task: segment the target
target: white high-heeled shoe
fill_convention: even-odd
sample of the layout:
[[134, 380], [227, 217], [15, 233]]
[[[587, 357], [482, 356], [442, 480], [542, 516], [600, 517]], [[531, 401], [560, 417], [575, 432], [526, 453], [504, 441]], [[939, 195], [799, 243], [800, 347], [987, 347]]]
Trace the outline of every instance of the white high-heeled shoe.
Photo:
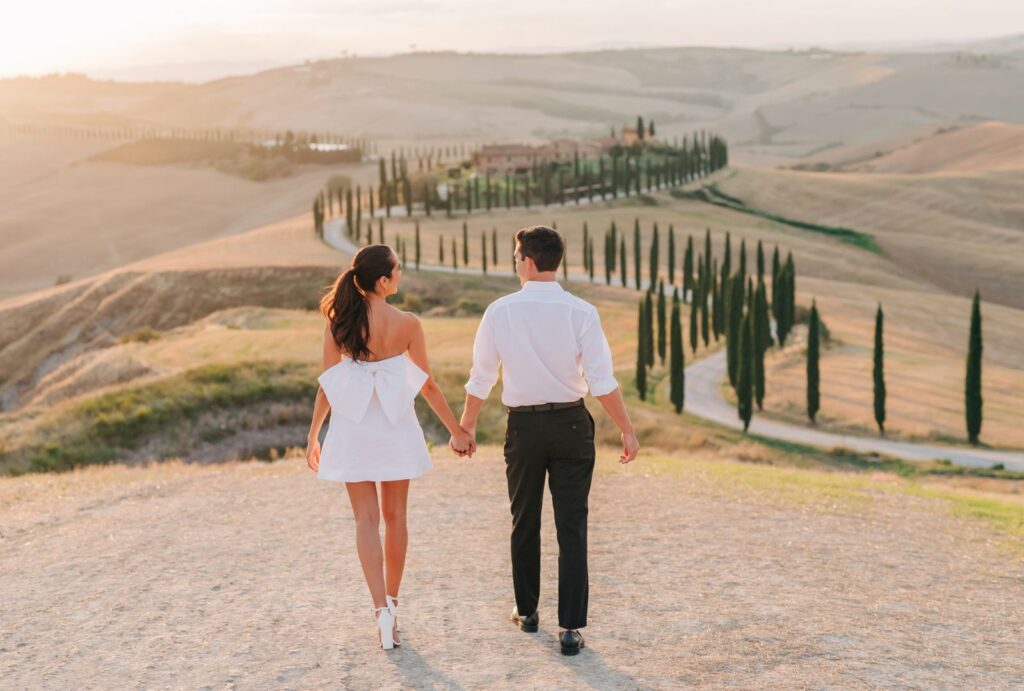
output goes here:
[[[390, 595], [386, 595], [386, 601], [394, 616], [395, 623], [394, 628], [395, 632], [399, 632], [400, 630], [397, 618], [398, 598]], [[395, 639], [394, 644], [398, 648], [400, 645], [400, 641], [396, 640]]]
[[393, 636], [393, 632], [395, 621], [394, 611], [390, 605], [383, 607], [374, 608], [374, 615], [377, 621], [380, 637], [381, 647], [386, 650], [394, 649], [395, 645]]

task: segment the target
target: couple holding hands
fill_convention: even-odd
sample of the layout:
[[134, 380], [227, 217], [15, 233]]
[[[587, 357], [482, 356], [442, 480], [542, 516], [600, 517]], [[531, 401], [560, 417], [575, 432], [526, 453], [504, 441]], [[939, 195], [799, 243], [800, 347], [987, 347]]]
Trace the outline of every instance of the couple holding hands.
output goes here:
[[[500, 297], [487, 307], [477, 330], [462, 419], [457, 420], [429, 369], [425, 334], [417, 316], [388, 305], [385, 298], [397, 292], [402, 268], [398, 256], [385, 244], [362, 247], [319, 305], [328, 322], [324, 332], [324, 364], [308, 439], [307, 462], [319, 479], [345, 483], [355, 519], [357, 551], [373, 602], [381, 646], [387, 650], [399, 645], [397, 606], [408, 541], [406, 510], [409, 482], [433, 466], [414, 407], [415, 396], [420, 393], [451, 434], [450, 447], [460, 456], [473, 456], [477, 418], [502, 369], [502, 402], [508, 411], [504, 455], [512, 517], [511, 558], [515, 605], [510, 620], [525, 632], [537, 632], [540, 582], [540, 530], [545, 478], [551, 492], [559, 549], [558, 605], [559, 645], [562, 654], [576, 655], [585, 644], [580, 629], [586, 626], [588, 603], [587, 538], [588, 499], [595, 462], [595, 423], [583, 400], [589, 390], [621, 430], [621, 464], [633, 461], [640, 447], [614, 373], [610, 350], [596, 307], [564, 290], [556, 276], [565, 251], [561, 236], [551, 228], [536, 225], [516, 232], [515, 264], [522, 290]], [[320, 429], [330, 410], [331, 421], [321, 450]], [[384, 515], [385, 535], [382, 546], [379, 531], [380, 515]]]

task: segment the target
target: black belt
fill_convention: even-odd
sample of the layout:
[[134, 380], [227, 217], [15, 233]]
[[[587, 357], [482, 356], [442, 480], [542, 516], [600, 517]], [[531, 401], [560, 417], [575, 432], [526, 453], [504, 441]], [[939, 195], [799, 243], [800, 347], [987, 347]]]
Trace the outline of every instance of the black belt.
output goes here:
[[544, 403], [542, 404], [506, 407], [508, 412], [538, 412], [558, 410], [576, 407], [584, 405], [584, 399], [582, 398], [576, 401], [572, 402]]

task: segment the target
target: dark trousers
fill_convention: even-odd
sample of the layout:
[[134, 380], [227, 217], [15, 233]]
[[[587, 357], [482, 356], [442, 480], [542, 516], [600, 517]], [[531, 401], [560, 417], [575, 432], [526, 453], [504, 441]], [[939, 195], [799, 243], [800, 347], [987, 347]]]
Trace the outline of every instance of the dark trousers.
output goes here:
[[587, 537], [588, 499], [595, 461], [594, 419], [584, 405], [560, 410], [537, 412], [509, 412], [504, 450], [512, 519], [511, 556], [516, 604], [520, 615], [529, 615], [537, 610], [540, 590], [541, 554], [540, 528], [546, 475], [551, 493], [559, 548], [558, 608], [560, 626], [567, 629], [577, 629], [586, 626], [588, 602]]

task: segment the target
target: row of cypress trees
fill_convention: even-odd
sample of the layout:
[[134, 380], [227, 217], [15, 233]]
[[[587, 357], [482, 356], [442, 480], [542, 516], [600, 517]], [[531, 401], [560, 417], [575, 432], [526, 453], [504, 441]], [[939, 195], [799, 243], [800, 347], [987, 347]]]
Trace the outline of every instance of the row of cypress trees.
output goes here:
[[[659, 277], [656, 290], [648, 288], [639, 306], [639, 333], [637, 384], [641, 399], [646, 400], [648, 371], [655, 365], [655, 353], [662, 366], [669, 359], [670, 399], [677, 413], [683, 410], [685, 354], [682, 323], [681, 296], [690, 293], [689, 344], [695, 354], [701, 339], [707, 347], [711, 338], [726, 337], [728, 378], [736, 393], [738, 414], [747, 430], [755, 407], [762, 411], [765, 392], [764, 355], [775, 344], [769, 318], [774, 319], [777, 344], [783, 347], [793, 327], [795, 311], [795, 266], [791, 252], [782, 263], [777, 245], [772, 256], [771, 303], [767, 299], [765, 263], [762, 242], [757, 243], [756, 276], [746, 276], [746, 241], [741, 241], [736, 272], [731, 272], [732, 240], [727, 232], [721, 277], [717, 259], [712, 256], [709, 229], [705, 236], [705, 252], [713, 259], [709, 273], [705, 253], [693, 258], [693, 238], [689, 235], [683, 260], [682, 293], [674, 283], [674, 232], [670, 225], [668, 271], [672, 294], [670, 310], [666, 315], [665, 282]], [[972, 304], [965, 387], [965, 408], [968, 441], [978, 444], [982, 421], [981, 357], [982, 351], [980, 292], [976, 292]], [[820, 379], [821, 320], [816, 301], [812, 301], [808, 322], [806, 369], [806, 413], [813, 424], [820, 409]], [[872, 374], [874, 418], [881, 434], [885, 433], [887, 389], [884, 371], [884, 313], [880, 304], [876, 311]], [[613, 221], [605, 236], [605, 281], [609, 285], [618, 259], [622, 285], [627, 286], [625, 241]], [[481, 267], [484, 274], [497, 263], [497, 229], [492, 228], [489, 243], [486, 230], [480, 235]], [[463, 267], [469, 264], [469, 226], [463, 222], [461, 254], [452, 239], [450, 256], [455, 270], [460, 266], [456, 256], [461, 255]], [[594, 281], [593, 238], [585, 221], [583, 231], [583, 265]], [[414, 259], [417, 270], [420, 266], [422, 254], [419, 221], [414, 222]], [[649, 254], [651, 275], [656, 275], [658, 253], [657, 232], [655, 225]], [[407, 243], [399, 238], [393, 246], [406, 264]], [[383, 219], [378, 219], [378, 241], [385, 244]], [[445, 238], [439, 237], [439, 260], [444, 264]], [[639, 247], [639, 222], [634, 228], [635, 247]], [[568, 273], [568, 250], [562, 264], [564, 276]], [[372, 242], [372, 225], [368, 223], [367, 243]]]
[[[733, 272], [731, 235], [727, 234], [721, 268], [711, 249], [710, 230], [705, 234], [705, 252], [693, 257], [694, 245], [692, 236], [688, 238], [684, 257], [683, 296], [689, 291], [691, 296], [689, 315], [689, 345], [695, 353], [701, 339], [707, 347], [712, 336], [717, 340], [724, 335], [726, 341], [729, 382], [737, 392], [738, 412], [747, 430], [755, 404], [762, 410], [765, 393], [764, 354], [774, 344], [770, 315], [779, 314], [791, 321], [795, 310], [795, 269], [791, 252], [784, 265], [779, 263], [776, 246], [772, 298], [769, 306], [763, 243], [758, 242], [756, 284], [753, 276], [747, 276], [746, 243], [741, 241], [736, 271]], [[670, 316], [666, 319], [664, 279], [658, 277], [655, 290], [648, 289], [638, 307], [637, 388], [641, 398], [646, 400], [648, 369], [653, 366], [655, 351], [664, 365], [666, 350], [666, 327], [669, 331], [670, 397], [677, 411], [682, 410], [684, 399], [684, 367], [685, 349], [681, 319], [681, 294], [677, 285], [672, 285], [672, 308]], [[648, 253], [652, 279], [657, 276], [658, 260], [657, 227]], [[671, 254], [668, 263], [670, 282], [674, 280], [675, 263]], [[634, 246], [639, 249], [639, 223], [634, 226]], [[670, 227], [669, 247], [675, 251], [674, 235]]]
[[[662, 144], [627, 148], [613, 147], [610, 156], [601, 156], [595, 161], [582, 161], [576, 153], [573, 160], [534, 164], [528, 172], [494, 177], [489, 173], [446, 184], [444, 196], [426, 180], [414, 184], [404, 152], [391, 151], [390, 170], [385, 157], [380, 157], [377, 187], [369, 184], [365, 191], [361, 185], [329, 188], [318, 194], [321, 210], [331, 217], [336, 211], [351, 226], [360, 224], [364, 212], [373, 217], [379, 208], [390, 218], [394, 207], [404, 206], [406, 215], [412, 216], [419, 207], [427, 217], [436, 209], [442, 209], [449, 218], [459, 209], [469, 213], [502, 206], [502, 196], [506, 208], [522, 205], [528, 208], [537, 201], [546, 206], [557, 203], [564, 206], [571, 197], [578, 204], [585, 198], [615, 198], [682, 184], [706, 176], [728, 164], [728, 146], [722, 137], [703, 132], [684, 139], [681, 146]], [[427, 170], [435, 163], [428, 155]]]

